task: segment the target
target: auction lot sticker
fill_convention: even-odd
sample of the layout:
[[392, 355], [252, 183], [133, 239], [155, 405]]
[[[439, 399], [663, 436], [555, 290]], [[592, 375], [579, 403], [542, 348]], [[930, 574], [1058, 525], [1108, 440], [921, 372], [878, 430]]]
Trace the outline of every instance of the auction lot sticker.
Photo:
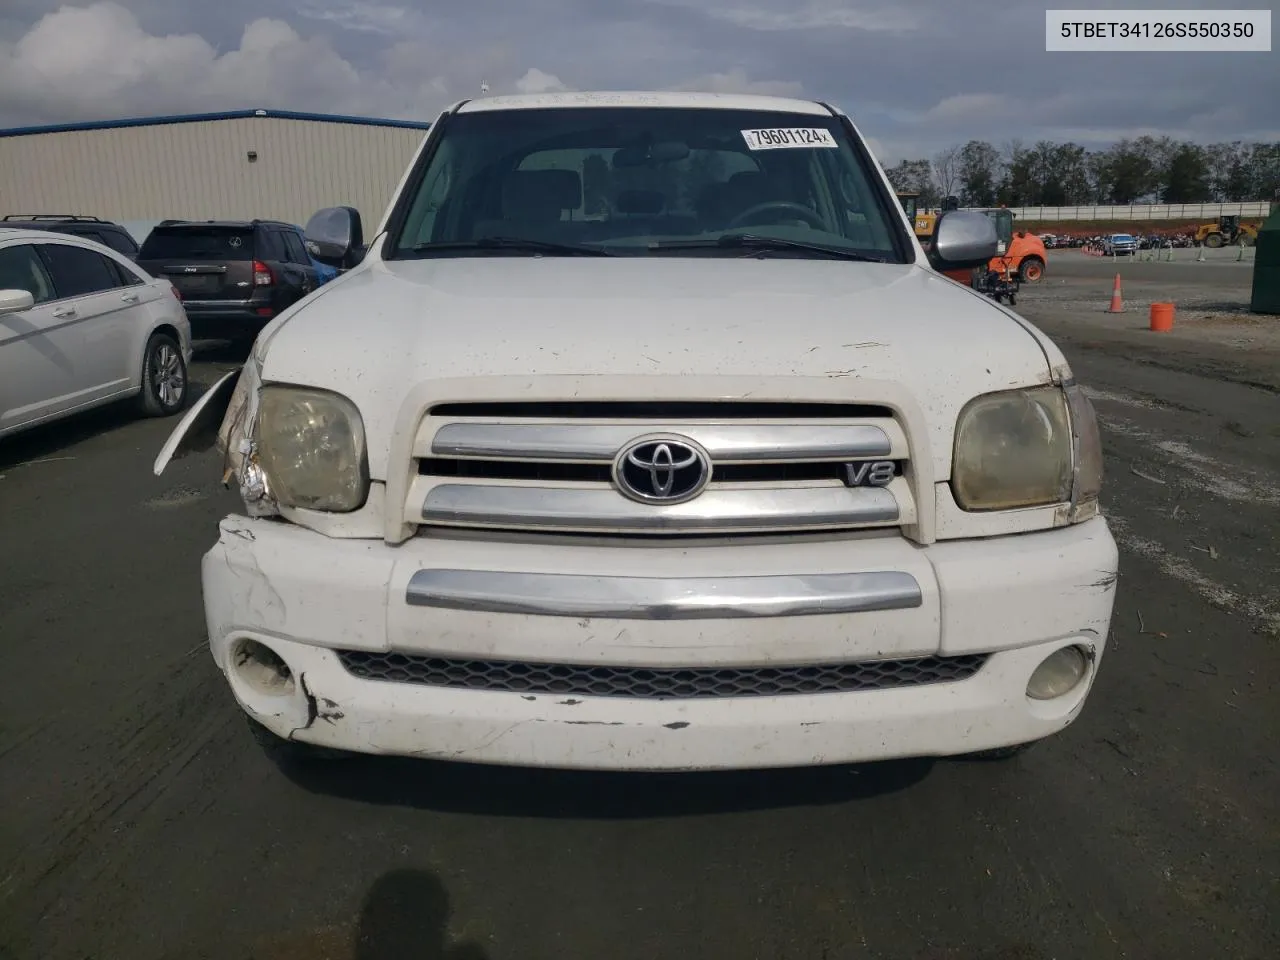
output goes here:
[[753, 151], [758, 150], [796, 148], [838, 148], [838, 145], [828, 130], [820, 128], [767, 128], [741, 131], [748, 147]]
[[1272, 11], [1267, 9], [1169, 10], [1090, 9], [1086, 10], [1046, 10], [1046, 51], [1140, 52], [1270, 52]]

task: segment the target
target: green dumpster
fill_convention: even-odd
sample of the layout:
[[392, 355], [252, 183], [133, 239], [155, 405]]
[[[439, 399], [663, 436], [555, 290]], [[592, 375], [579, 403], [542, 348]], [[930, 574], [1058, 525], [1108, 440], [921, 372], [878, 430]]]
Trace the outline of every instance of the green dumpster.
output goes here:
[[1259, 230], [1256, 246], [1250, 311], [1256, 313], [1280, 315], [1280, 205], [1275, 205], [1271, 214]]

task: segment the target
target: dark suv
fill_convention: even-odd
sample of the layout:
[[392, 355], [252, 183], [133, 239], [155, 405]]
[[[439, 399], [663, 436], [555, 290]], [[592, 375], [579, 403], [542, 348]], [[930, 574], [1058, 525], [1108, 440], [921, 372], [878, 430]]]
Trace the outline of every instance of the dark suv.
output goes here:
[[145, 239], [137, 259], [140, 267], [154, 276], [169, 279], [181, 294], [195, 339], [250, 341], [276, 315], [318, 287], [317, 269], [307, 252], [297, 227], [283, 222], [263, 220], [243, 221], [188, 221], [166, 220], [157, 225]]
[[5, 227], [35, 229], [66, 234], [80, 237], [101, 243], [136, 261], [139, 251], [138, 244], [126, 228], [120, 225], [94, 216], [62, 214], [40, 214], [36, 215], [6, 215], [0, 221]]

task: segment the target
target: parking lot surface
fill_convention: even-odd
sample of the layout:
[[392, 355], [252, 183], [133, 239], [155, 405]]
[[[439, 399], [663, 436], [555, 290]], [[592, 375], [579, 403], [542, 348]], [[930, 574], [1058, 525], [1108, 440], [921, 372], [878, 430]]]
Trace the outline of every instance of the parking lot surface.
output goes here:
[[[157, 479], [150, 464], [173, 425], [105, 410], [0, 445], [0, 791], [5, 799], [0, 846], [0, 956], [16, 958], [334, 960], [385, 958], [937, 958], [941, 960], [1067, 960], [1071, 958], [1273, 958], [1280, 955], [1280, 776], [1274, 747], [1280, 721], [1275, 689], [1280, 676], [1280, 340], [1280, 320], [1247, 315], [1249, 269], [1229, 262], [1119, 265], [1067, 251], [1053, 257], [1044, 284], [1025, 288], [1016, 308], [1056, 337], [1097, 403], [1108, 457], [1104, 502], [1123, 552], [1112, 641], [1083, 717], [1063, 734], [1006, 763], [947, 761], [728, 775], [610, 776], [369, 759], [308, 772], [276, 767], [257, 747], [206, 651], [198, 562], [239, 497], [219, 486], [216, 453], [183, 460]], [[1169, 297], [1180, 305], [1173, 334], [1146, 331], [1146, 302]], [[207, 386], [231, 360], [215, 352], [192, 371]], [[1126, 313], [1106, 314], [1116, 269], [1125, 275]]]

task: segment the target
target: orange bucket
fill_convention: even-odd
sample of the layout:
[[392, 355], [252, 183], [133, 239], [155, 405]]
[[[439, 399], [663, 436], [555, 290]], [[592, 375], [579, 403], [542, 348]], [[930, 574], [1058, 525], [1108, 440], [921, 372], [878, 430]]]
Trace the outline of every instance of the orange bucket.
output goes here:
[[1167, 332], [1172, 329], [1174, 320], [1174, 303], [1152, 303], [1150, 309], [1150, 330], [1160, 332]]

